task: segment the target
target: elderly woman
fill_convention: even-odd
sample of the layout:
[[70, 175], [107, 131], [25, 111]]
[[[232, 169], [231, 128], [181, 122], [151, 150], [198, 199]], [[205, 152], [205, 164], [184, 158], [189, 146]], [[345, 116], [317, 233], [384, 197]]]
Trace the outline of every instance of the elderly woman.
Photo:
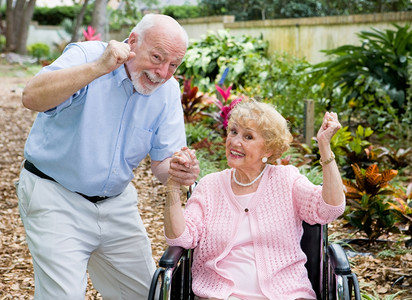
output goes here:
[[[313, 184], [292, 165], [271, 165], [288, 149], [292, 136], [288, 129], [287, 122], [271, 105], [253, 101], [238, 104], [232, 111], [227, 130], [226, 150], [227, 162], [230, 169], [208, 175], [201, 179], [183, 211], [181, 206], [178, 181], [173, 172], [169, 173], [165, 211], [165, 235], [169, 245], [176, 245], [186, 248], [195, 248], [192, 273], [193, 277], [192, 289], [199, 299], [279, 299], [283, 300], [308, 299], [316, 299], [305, 267], [306, 257], [300, 247], [300, 242], [303, 231], [302, 222], [323, 224], [331, 222], [343, 213], [345, 205], [345, 199], [341, 177], [330, 147], [331, 139], [341, 126], [335, 113], [326, 113], [317, 137], [323, 170], [323, 186], [318, 186]], [[172, 158], [171, 164], [180, 163], [190, 166], [196, 162], [194, 151], [184, 148]]]

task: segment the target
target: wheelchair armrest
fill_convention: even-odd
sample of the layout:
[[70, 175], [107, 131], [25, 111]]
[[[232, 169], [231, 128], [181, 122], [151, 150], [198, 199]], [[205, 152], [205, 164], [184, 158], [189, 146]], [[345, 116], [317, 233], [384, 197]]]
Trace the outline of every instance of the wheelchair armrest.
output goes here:
[[175, 268], [177, 265], [185, 250], [184, 248], [177, 246], [169, 246], [163, 254], [159, 262], [159, 266], [165, 268]]
[[328, 252], [329, 264], [333, 270], [332, 270], [334, 274], [340, 278], [337, 283], [336, 290], [338, 297], [335, 299], [352, 299], [352, 290], [354, 291], [354, 300], [361, 300], [360, 289], [358, 280], [356, 274], [352, 273], [349, 262], [347, 258], [346, 254], [340, 244], [329, 244], [328, 247]]
[[331, 244], [328, 246], [328, 250], [329, 260], [331, 265], [336, 275], [347, 275], [351, 274], [351, 270], [349, 262], [347, 258], [346, 254], [343, 249], [339, 244]]

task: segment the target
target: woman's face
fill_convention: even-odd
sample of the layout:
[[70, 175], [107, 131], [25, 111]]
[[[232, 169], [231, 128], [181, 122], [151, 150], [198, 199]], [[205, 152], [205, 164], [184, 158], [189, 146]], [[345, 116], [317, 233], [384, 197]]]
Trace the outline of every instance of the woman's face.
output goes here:
[[261, 171], [263, 165], [262, 160], [263, 157], [268, 157], [272, 154], [266, 150], [263, 137], [257, 128], [255, 122], [251, 121], [246, 127], [242, 126], [235, 122], [229, 128], [226, 144], [226, 155], [228, 164], [231, 168], [235, 168], [242, 172], [253, 174]]

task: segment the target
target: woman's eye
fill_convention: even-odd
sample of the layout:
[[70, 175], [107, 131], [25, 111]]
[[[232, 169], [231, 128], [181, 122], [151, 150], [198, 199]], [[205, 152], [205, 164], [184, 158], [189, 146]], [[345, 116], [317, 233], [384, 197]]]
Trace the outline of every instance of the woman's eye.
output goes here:
[[253, 136], [251, 135], [247, 135], [244, 137], [248, 140], [252, 140], [253, 138]]

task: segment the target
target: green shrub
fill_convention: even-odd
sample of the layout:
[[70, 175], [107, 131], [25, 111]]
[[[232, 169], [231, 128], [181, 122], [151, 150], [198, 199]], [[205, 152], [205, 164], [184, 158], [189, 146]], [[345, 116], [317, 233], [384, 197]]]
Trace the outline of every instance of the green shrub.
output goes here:
[[2, 52], [4, 47], [5, 47], [6, 43], [6, 38], [5, 36], [0, 34], [0, 52]]
[[168, 5], [170, 6], [165, 6], [162, 10], [162, 14], [168, 15], [176, 19], [184, 19], [201, 17], [203, 12], [201, 8], [199, 6], [189, 5]]
[[33, 56], [33, 57], [37, 58], [37, 60], [40, 64], [41, 59], [47, 58], [50, 53], [50, 47], [47, 45], [43, 43], [36, 43], [28, 46], [27, 48], [29, 55]]
[[[68, 6], [44, 7], [35, 6], [32, 20], [37, 22], [41, 25], [60, 25], [65, 18], [74, 20], [80, 12], [82, 6], [78, 4], [74, 4], [76, 5]], [[87, 8], [86, 13], [83, 20], [83, 24], [91, 24], [91, 18], [93, 9], [93, 5], [88, 5]]]

